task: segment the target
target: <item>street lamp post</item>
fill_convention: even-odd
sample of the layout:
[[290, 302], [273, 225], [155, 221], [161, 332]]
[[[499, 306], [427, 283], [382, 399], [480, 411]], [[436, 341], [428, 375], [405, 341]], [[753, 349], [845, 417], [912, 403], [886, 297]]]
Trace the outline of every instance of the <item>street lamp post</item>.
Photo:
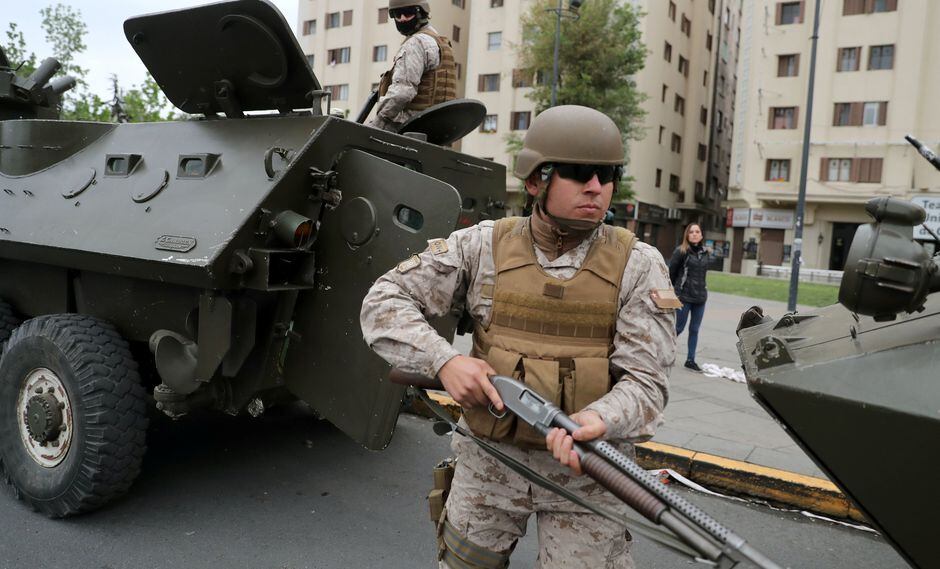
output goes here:
[[551, 97], [551, 106], [557, 105], [557, 91], [559, 79], [559, 57], [561, 30], [561, 21], [562, 17], [566, 17], [576, 21], [580, 18], [579, 10], [584, 0], [568, 0], [568, 8], [564, 8], [564, 0], [558, 0], [558, 4], [557, 8], [552, 8], [547, 10], [556, 13], [555, 39], [554, 44], [553, 73], [553, 77]]

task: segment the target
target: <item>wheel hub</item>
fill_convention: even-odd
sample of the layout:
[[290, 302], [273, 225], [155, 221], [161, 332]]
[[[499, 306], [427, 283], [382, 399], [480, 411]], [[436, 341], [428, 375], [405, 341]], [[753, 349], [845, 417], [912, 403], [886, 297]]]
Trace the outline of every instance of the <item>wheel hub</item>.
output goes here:
[[70, 448], [74, 429], [72, 408], [67, 391], [57, 374], [48, 368], [38, 368], [29, 373], [22, 384], [17, 399], [18, 423], [20, 439], [30, 457], [40, 465], [49, 468], [55, 467], [64, 460]]
[[41, 444], [45, 444], [58, 436], [62, 425], [62, 415], [58, 401], [52, 393], [47, 392], [41, 395], [36, 395], [29, 399], [27, 404], [25, 421], [27, 430], [32, 439]]

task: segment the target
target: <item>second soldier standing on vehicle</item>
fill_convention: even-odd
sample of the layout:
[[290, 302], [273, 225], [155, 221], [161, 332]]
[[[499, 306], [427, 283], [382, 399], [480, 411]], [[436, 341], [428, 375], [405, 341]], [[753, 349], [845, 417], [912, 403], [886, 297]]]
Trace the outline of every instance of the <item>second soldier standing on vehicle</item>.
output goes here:
[[397, 133], [405, 123], [424, 109], [456, 98], [456, 66], [450, 41], [438, 33], [429, 23], [429, 3], [425, 1], [417, 2], [413, 0], [389, 0], [389, 17], [393, 19], [398, 30], [406, 38], [394, 58], [392, 68], [384, 73], [379, 84], [379, 99], [375, 116], [368, 125]]
[[[514, 170], [536, 202], [532, 216], [488, 221], [430, 242], [427, 250], [404, 261], [376, 281], [363, 303], [361, 321], [364, 338], [376, 352], [401, 370], [437, 378], [464, 409], [463, 424], [507, 454], [588, 501], [622, 513], [627, 507], [591, 479], [580, 476], [580, 466], [572, 448], [573, 440], [606, 439], [632, 457], [632, 443], [652, 438], [667, 400], [667, 377], [675, 355], [674, 310], [680, 305], [671, 288], [665, 263], [655, 248], [637, 241], [628, 230], [601, 224], [621, 172], [624, 155], [620, 131], [611, 119], [596, 110], [578, 106], [557, 106], [538, 114], [528, 130]], [[457, 468], [439, 527], [440, 559], [447, 568], [504, 568], [532, 513], [538, 516], [539, 568], [632, 568], [631, 539], [622, 527], [530, 482], [477, 447], [471, 440], [455, 433], [452, 447], [457, 456]], [[583, 426], [571, 436], [555, 429], [546, 438], [509, 416], [498, 420], [486, 408], [491, 402], [498, 410], [503, 406], [488, 376], [496, 373], [516, 377], [557, 405]], [[428, 324], [427, 317], [449, 314], [454, 306], [465, 306], [475, 323], [472, 356], [463, 356]]]

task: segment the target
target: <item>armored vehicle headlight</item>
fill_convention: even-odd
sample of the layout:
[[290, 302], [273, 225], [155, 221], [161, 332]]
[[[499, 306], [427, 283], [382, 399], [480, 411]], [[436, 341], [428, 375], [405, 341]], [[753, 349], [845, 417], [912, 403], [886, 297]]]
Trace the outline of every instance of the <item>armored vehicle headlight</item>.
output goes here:
[[273, 229], [276, 236], [279, 241], [284, 244], [296, 248], [304, 248], [312, 237], [314, 224], [312, 220], [293, 211], [286, 210], [279, 213], [275, 218], [273, 222]]

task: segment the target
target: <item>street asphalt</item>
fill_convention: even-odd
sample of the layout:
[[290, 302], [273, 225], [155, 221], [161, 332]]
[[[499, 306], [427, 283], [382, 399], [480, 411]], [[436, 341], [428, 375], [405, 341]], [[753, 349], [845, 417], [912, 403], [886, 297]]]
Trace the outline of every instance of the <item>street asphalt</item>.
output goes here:
[[[793, 441], [781, 426], [750, 396], [746, 384], [720, 377], [711, 377], [687, 369], [682, 365], [686, 361], [688, 330], [678, 338], [676, 363], [670, 375], [670, 396], [665, 412], [665, 421], [652, 441], [815, 477], [825, 478], [824, 474]], [[695, 359], [700, 364], [714, 364], [729, 371], [741, 371], [741, 364], [737, 350], [735, 329], [741, 313], [751, 306], [760, 305], [768, 316], [778, 318], [787, 312], [785, 303], [710, 292], [699, 336]], [[453, 344], [466, 354], [470, 348], [470, 335], [457, 337]], [[809, 307], [798, 306], [798, 311], [807, 311]]]

